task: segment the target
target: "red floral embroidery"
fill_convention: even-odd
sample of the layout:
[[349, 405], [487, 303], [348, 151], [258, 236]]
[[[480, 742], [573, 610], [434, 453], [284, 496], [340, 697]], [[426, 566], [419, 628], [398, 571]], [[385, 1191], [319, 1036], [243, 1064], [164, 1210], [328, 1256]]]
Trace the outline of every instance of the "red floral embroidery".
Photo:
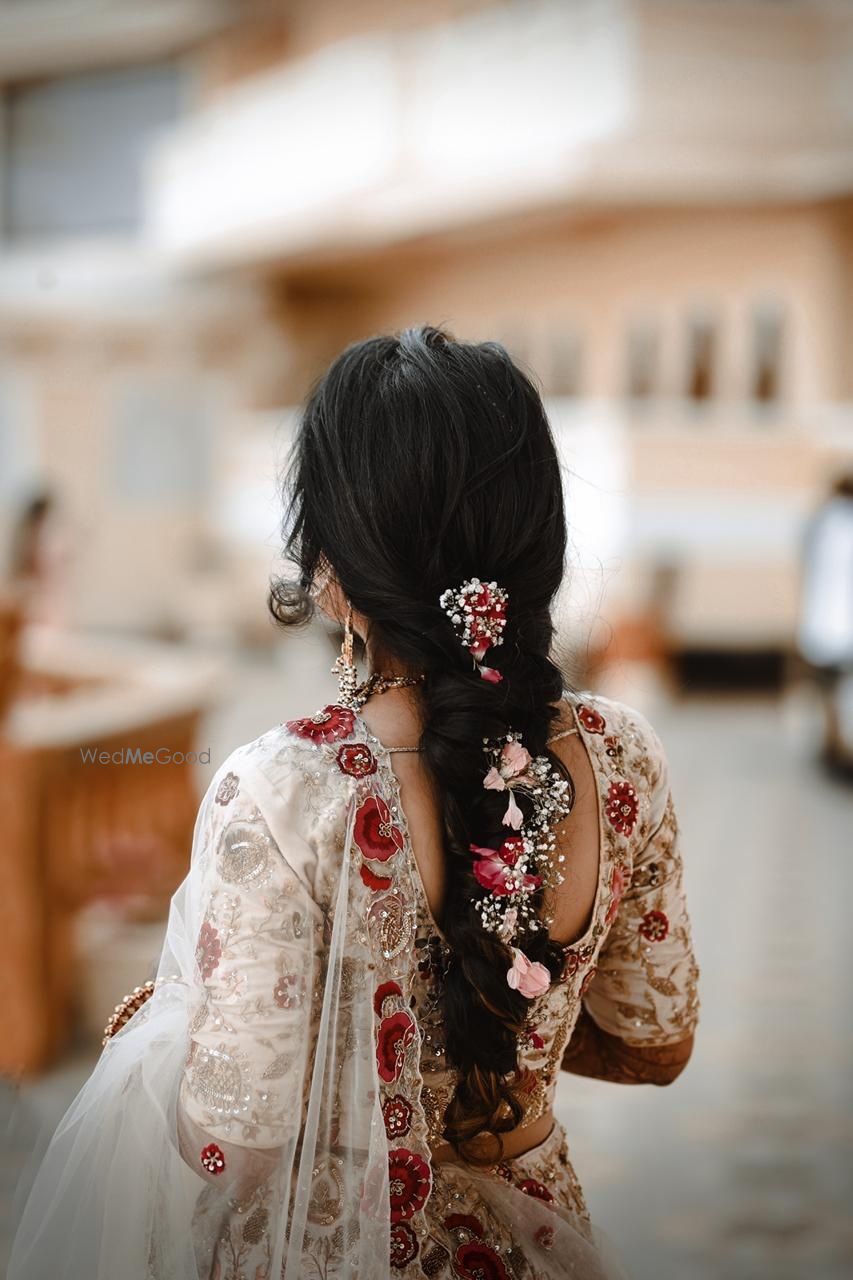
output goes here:
[[416, 1258], [419, 1248], [419, 1244], [414, 1232], [405, 1222], [397, 1222], [391, 1227], [390, 1240], [390, 1263], [393, 1268], [400, 1270], [409, 1265]]
[[541, 1035], [536, 1030], [529, 1032], [529, 1042], [532, 1048], [539, 1050], [544, 1049], [545, 1042]]
[[410, 1218], [425, 1205], [431, 1189], [431, 1172], [429, 1164], [420, 1155], [405, 1148], [398, 1148], [389, 1152], [389, 1188], [392, 1224]]
[[373, 1003], [374, 1010], [377, 1016], [382, 1017], [384, 1001], [388, 998], [394, 996], [402, 996], [402, 989], [395, 981], [389, 980], [379, 985], [375, 991]]
[[581, 959], [577, 952], [570, 950], [565, 953], [562, 975], [564, 980], [574, 975], [577, 971], [581, 963]]
[[330, 703], [312, 716], [286, 722], [286, 728], [296, 735], [318, 743], [330, 743], [345, 737], [352, 732], [355, 722], [354, 714], [350, 709]]
[[539, 1247], [544, 1250], [549, 1251], [553, 1248], [555, 1239], [555, 1231], [552, 1226], [544, 1225], [537, 1229], [534, 1235], [534, 1240]]
[[499, 1255], [489, 1246], [481, 1241], [473, 1241], [458, 1247], [454, 1257], [454, 1268], [458, 1276], [465, 1280], [510, 1280], [508, 1273]]
[[403, 836], [398, 827], [393, 823], [388, 805], [380, 796], [371, 795], [360, 805], [356, 813], [353, 836], [354, 841], [365, 858], [376, 861], [385, 862], [403, 847]]
[[222, 952], [222, 948], [217, 929], [206, 919], [202, 924], [200, 931], [195, 954], [197, 963], [203, 980], [209, 979], [218, 967]]
[[300, 1007], [304, 998], [305, 985], [303, 976], [292, 974], [284, 974], [279, 979], [273, 991], [273, 997], [276, 1004], [279, 1008], [287, 1010]]
[[382, 1107], [383, 1118], [387, 1137], [392, 1140], [405, 1136], [410, 1130], [413, 1111], [411, 1104], [401, 1095], [397, 1094], [386, 1100]]
[[605, 925], [612, 924], [618, 912], [619, 906], [627, 885], [627, 879], [624, 871], [621, 867], [617, 866], [612, 870], [610, 885], [611, 898], [605, 918]]
[[638, 796], [633, 786], [628, 781], [618, 781], [610, 783], [606, 804], [606, 814], [613, 827], [621, 834], [630, 835], [636, 822], [638, 810]]
[[211, 1143], [202, 1149], [200, 1155], [200, 1162], [207, 1172], [215, 1176], [224, 1172], [226, 1165], [224, 1154], [217, 1144]]
[[366, 864], [362, 863], [360, 870], [360, 875], [363, 882], [367, 887], [374, 891], [378, 891], [390, 888], [393, 882], [391, 878], [375, 874]]
[[650, 910], [643, 917], [638, 930], [648, 941], [656, 943], [665, 940], [669, 932], [669, 920], [664, 912], [657, 910]]
[[553, 1202], [554, 1197], [545, 1185], [535, 1179], [527, 1178], [522, 1181], [519, 1185], [521, 1191], [534, 1198], [547, 1202]]
[[596, 710], [588, 706], [581, 704], [577, 710], [578, 718], [583, 726], [591, 733], [602, 734], [606, 726], [606, 722], [603, 716]]
[[376, 772], [377, 768], [377, 762], [371, 751], [365, 744], [359, 743], [355, 744], [347, 744], [340, 747], [336, 755], [336, 761], [341, 771], [346, 774], [358, 778], [363, 778]]
[[621, 750], [619, 736], [611, 735], [604, 738], [604, 742], [606, 753], [610, 758], [616, 758], [619, 754]]
[[407, 1012], [401, 1011], [382, 1020], [378, 1031], [376, 1055], [380, 1078], [387, 1083], [395, 1082], [401, 1074], [406, 1050], [415, 1035], [415, 1023]]
[[478, 1219], [472, 1215], [454, 1214], [444, 1218], [444, 1226], [449, 1231], [462, 1231], [466, 1233], [466, 1239], [472, 1237], [482, 1239], [485, 1231]]
[[581, 997], [585, 996], [597, 972], [597, 966], [592, 966], [585, 975], [582, 981], [579, 993]]
[[227, 806], [237, 795], [239, 791], [239, 779], [237, 775], [230, 771], [221, 781], [217, 789], [215, 796], [215, 802], [221, 806]]

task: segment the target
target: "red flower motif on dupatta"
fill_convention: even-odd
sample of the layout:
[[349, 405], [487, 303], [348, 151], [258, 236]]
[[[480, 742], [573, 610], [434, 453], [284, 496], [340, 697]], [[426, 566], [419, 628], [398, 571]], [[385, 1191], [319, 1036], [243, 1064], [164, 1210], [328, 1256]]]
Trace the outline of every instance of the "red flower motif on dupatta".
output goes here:
[[396, 1223], [410, 1218], [425, 1205], [431, 1189], [432, 1179], [430, 1166], [420, 1155], [405, 1148], [398, 1148], [389, 1152], [389, 1188], [391, 1211], [391, 1222]]
[[606, 813], [608, 820], [618, 833], [629, 836], [633, 829], [637, 818], [639, 802], [635, 788], [628, 781], [618, 781], [610, 783], [606, 804]]
[[485, 1232], [478, 1219], [472, 1215], [458, 1214], [452, 1214], [444, 1219], [444, 1227], [449, 1231], [462, 1231], [467, 1233], [467, 1238], [474, 1237], [481, 1240]]
[[355, 743], [342, 745], [335, 756], [338, 766], [343, 773], [356, 778], [362, 778], [374, 774], [377, 770], [377, 762], [369, 747], [362, 743]]
[[378, 1017], [382, 1017], [384, 1002], [387, 998], [395, 996], [402, 997], [402, 990], [398, 983], [392, 980], [388, 980], [380, 984], [376, 989], [374, 996], [373, 1003], [374, 1011]]
[[410, 1130], [413, 1111], [411, 1104], [401, 1095], [397, 1094], [383, 1102], [382, 1112], [387, 1137], [391, 1140], [395, 1140], [406, 1135]]
[[209, 979], [218, 967], [221, 958], [222, 948], [217, 929], [206, 919], [202, 924], [199, 934], [195, 956], [203, 981]]
[[481, 1241], [473, 1241], [458, 1247], [454, 1257], [454, 1269], [461, 1280], [511, 1280], [500, 1256], [488, 1245]]
[[355, 722], [355, 715], [350, 709], [330, 703], [312, 716], [286, 722], [286, 728], [296, 735], [317, 743], [328, 743], [336, 741], [347, 736], [352, 732]]
[[386, 1083], [395, 1082], [401, 1074], [406, 1050], [414, 1038], [416, 1029], [415, 1022], [407, 1012], [401, 1011], [381, 1020], [378, 1032], [376, 1052], [379, 1076]]
[[374, 891], [384, 890], [390, 888], [393, 882], [392, 878], [378, 875], [373, 872], [365, 863], [362, 863], [359, 870], [360, 877], [365, 885], [370, 889]]
[[657, 943], [665, 940], [669, 932], [669, 920], [664, 912], [657, 910], [650, 910], [643, 917], [639, 927], [639, 932], [650, 942]]
[[354, 841], [364, 857], [370, 860], [384, 862], [388, 860], [402, 848], [404, 843], [402, 833], [392, 820], [390, 810], [385, 801], [379, 795], [371, 795], [364, 800], [356, 812], [353, 835]]
[[604, 717], [596, 710], [586, 705], [582, 704], [577, 707], [578, 718], [586, 730], [591, 733], [599, 734], [603, 734], [606, 724]]
[[553, 1227], [547, 1225], [543, 1225], [537, 1229], [534, 1236], [534, 1240], [539, 1247], [546, 1251], [553, 1249], [555, 1238], [555, 1231]]
[[211, 1143], [202, 1149], [200, 1155], [200, 1163], [206, 1171], [212, 1175], [217, 1176], [225, 1171], [226, 1165], [224, 1154], [217, 1144]]
[[395, 1269], [401, 1270], [410, 1264], [418, 1254], [419, 1244], [414, 1232], [405, 1222], [397, 1222], [391, 1227], [390, 1238], [390, 1264]]
[[527, 1178], [522, 1181], [519, 1185], [521, 1191], [534, 1198], [547, 1202], [553, 1202], [554, 1197], [545, 1185], [535, 1179]]

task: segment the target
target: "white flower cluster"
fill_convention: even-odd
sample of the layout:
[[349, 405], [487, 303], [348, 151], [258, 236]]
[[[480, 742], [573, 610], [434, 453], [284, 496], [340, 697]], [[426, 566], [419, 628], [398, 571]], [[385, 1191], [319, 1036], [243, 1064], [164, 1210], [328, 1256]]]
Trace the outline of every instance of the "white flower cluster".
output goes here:
[[[509, 781], [512, 789], [525, 795], [532, 801], [532, 811], [516, 831], [508, 835], [502, 850], [510, 850], [498, 889], [490, 890], [476, 905], [484, 928], [495, 933], [510, 946], [520, 934], [549, 928], [551, 921], [550, 916], [537, 914], [534, 897], [540, 887], [547, 889], [558, 886], [564, 879], [563, 866], [566, 855], [556, 852], [556, 828], [571, 812], [573, 799], [569, 781], [562, 777], [546, 755], [530, 758], [523, 775]], [[511, 732], [499, 741], [484, 739], [484, 748], [491, 767], [498, 768], [507, 744], [521, 743], [521, 735]], [[494, 857], [500, 859], [501, 850], [495, 850]]]
[[503, 632], [506, 625], [505, 612], [509, 594], [495, 582], [485, 583], [475, 577], [465, 582], [457, 589], [447, 588], [439, 598], [439, 604], [449, 617], [463, 646], [469, 649], [485, 642], [485, 647], [499, 646], [503, 641]]

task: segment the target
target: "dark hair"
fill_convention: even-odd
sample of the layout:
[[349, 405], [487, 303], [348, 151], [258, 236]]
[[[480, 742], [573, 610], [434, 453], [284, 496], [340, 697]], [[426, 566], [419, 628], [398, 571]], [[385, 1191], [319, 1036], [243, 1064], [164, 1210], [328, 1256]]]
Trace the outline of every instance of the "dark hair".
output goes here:
[[[330, 564], [345, 595], [368, 620], [378, 649], [424, 675], [422, 753], [442, 792], [448, 871], [442, 928], [453, 950], [445, 985], [446, 1052], [460, 1079], [446, 1117], [445, 1137], [470, 1158], [477, 1158], [475, 1138], [514, 1129], [521, 1119], [517, 1046], [529, 1002], [505, 981], [512, 956], [504, 943], [483, 928], [474, 905], [483, 892], [472, 874], [471, 843], [498, 847], [507, 833], [501, 822], [506, 800], [482, 787], [486, 764], [483, 742], [516, 730], [532, 755], [544, 754], [563, 688], [563, 677], [549, 657], [553, 634], [550, 606], [563, 576], [566, 539], [562, 478], [552, 435], [538, 391], [498, 343], [459, 343], [435, 328], [419, 328], [354, 344], [340, 355], [312, 390], [298, 430], [289, 482], [288, 553], [300, 568], [300, 582], [274, 581], [269, 606], [280, 622], [303, 621], [311, 611], [309, 591], [321, 558]], [[509, 601], [503, 644], [489, 650], [486, 661], [502, 673], [501, 684], [482, 681], [439, 604], [440, 593], [475, 576], [507, 589]], [[559, 953], [541, 929], [524, 939], [525, 953], [558, 973]]]

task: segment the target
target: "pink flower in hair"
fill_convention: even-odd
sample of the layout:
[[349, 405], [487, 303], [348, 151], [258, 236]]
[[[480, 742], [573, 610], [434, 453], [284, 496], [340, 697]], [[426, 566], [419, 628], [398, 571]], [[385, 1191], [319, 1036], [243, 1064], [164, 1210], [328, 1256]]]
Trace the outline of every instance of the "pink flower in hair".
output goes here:
[[533, 890], [541, 884], [541, 877], [527, 874], [520, 874], [514, 870], [524, 848], [523, 840], [511, 837], [504, 841], [498, 850], [471, 844], [470, 849], [477, 857], [473, 867], [473, 872], [479, 884], [484, 888], [497, 896], [506, 896], [519, 890]]
[[481, 665], [488, 648], [499, 646], [503, 642], [508, 595], [496, 582], [485, 583], [473, 577], [458, 588], [449, 588], [440, 595], [439, 603], [450, 619], [458, 638], [471, 655], [482, 679], [493, 684], [500, 683], [503, 678], [499, 670]]
[[502, 749], [497, 766], [492, 766], [485, 776], [483, 786], [488, 789], [501, 791], [510, 790], [508, 806], [503, 818], [503, 824], [518, 830], [523, 825], [523, 813], [511, 793], [513, 785], [522, 786], [531, 782], [526, 772], [532, 761], [530, 754], [517, 740], [511, 740]]
[[513, 948], [513, 964], [507, 973], [507, 982], [509, 986], [527, 998], [533, 999], [543, 994], [549, 989], [551, 982], [550, 974], [547, 968], [539, 962], [531, 962], [525, 954], [518, 948]]

